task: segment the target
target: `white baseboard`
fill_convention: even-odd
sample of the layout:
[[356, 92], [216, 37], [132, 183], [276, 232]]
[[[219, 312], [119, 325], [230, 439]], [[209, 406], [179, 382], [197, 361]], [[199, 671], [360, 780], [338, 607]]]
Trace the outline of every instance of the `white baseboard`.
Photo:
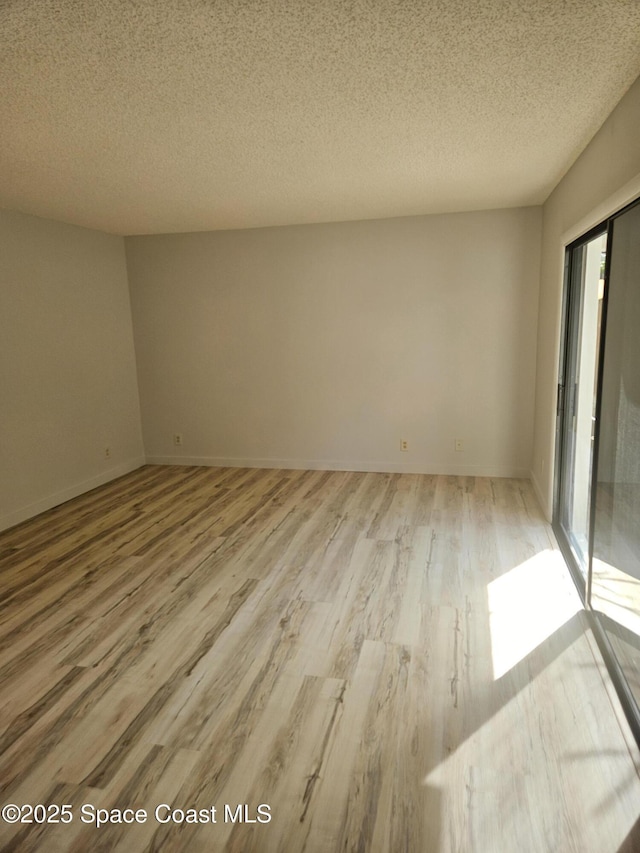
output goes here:
[[140, 467], [145, 464], [145, 457], [139, 457], [122, 463], [87, 480], [75, 484], [10, 513], [0, 517], [0, 530], [8, 529], [41, 513], [74, 498]]
[[552, 508], [548, 503], [547, 498], [544, 497], [539, 483], [533, 471], [530, 471], [529, 478], [531, 481], [533, 489], [545, 517], [550, 524], [552, 520]]
[[231, 467], [305, 470], [324, 470], [393, 473], [409, 473], [466, 476], [519, 478], [529, 479], [530, 471], [524, 467], [493, 465], [447, 465], [442, 463], [426, 464], [366, 461], [266, 458], [206, 457], [182, 456], [147, 456], [146, 464], [218, 467]]
[[399, 473], [531, 479], [537, 497], [546, 516], [547, 510], [539, 486], [532, 472], [516, 466], [488, 465], [445, 465], [441, 463], [424, 464], [360, 461], [302, 459], [168, 456], [150, 456], [129, 460], [97, 475], [0, 517], [0, 531], [5, 530], [136, 469], [146, 464], [217, 467], [261, 468], [271, 469], [348, 471], [386, 473]]

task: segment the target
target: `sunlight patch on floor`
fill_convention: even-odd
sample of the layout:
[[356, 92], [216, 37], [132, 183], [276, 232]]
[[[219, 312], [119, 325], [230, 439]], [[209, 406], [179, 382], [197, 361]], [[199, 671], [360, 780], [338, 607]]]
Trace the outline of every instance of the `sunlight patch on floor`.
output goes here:
[[488, 599], [494, 680], [501, 677], [564, 624], [581, 609], [580, 600], [571, 582], [567, 583], [567, 570], [560, 552], [548, 549], [537, 554], [490, 583], [488, 587]]

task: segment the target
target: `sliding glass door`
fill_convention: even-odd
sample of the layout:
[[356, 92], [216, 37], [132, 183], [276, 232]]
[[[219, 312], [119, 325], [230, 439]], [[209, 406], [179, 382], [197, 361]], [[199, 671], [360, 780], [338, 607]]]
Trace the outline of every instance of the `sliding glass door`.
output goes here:
[[591, 592], [591, 607], [598, 613], [624, 675], [636, 701], [640, 704], [640, 204], [613, 220], [611, 232], [611, 261], [609, 275], [606, 328], [601, 389], [600, 422], [595, 490]]
[[602, 647], [637, 737], [640, 733], [640, 200], [617, 214], [567, 248], [565, 270], [565, 303], [558, 403], [554, 530], [593, 619], [594, 631]]
[[601, 229], [598, 233], [572, 246], [567, 255], [566, 333], [564, 374], [559, 389], [558, 405], [559, 415], [561, 472], [558, 481], [558, 521], [566, 548], [571, 552], [574, 564], [584, 582], [588, 576], [590, 511], [600, 333], [606, 252], [607, 232]]

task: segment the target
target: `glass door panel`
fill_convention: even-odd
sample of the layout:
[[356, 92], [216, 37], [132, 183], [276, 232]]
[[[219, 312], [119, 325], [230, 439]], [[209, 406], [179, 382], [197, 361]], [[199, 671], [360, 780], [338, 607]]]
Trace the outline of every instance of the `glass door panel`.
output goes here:
[[608, 286], [605, 343], [603, 361], [593, 528], [593, 548], [591, 590], [591, 606], [598, 614], [636, 701], [640, 702], [640, 290], [640, 204], [616, 217], [612, 224], [611, 257]]
[[569, 282], [567, 312], [567, 332], [563, 381], [560, 387], [562, 415], [560, 426], [560, 451], [561, 465], [557, 514], [557, 518], [576, 565], [586, 580], [588, 569], [591, 489], [600, 331], [604, 285], [604, 269], [607, 233], [601, 233], [590, 240], [573, 248], [569, 256]]

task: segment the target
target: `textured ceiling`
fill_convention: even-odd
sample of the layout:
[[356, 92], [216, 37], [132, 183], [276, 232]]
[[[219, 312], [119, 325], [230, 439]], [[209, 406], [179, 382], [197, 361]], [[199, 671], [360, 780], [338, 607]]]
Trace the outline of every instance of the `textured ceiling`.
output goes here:
[[640, 0], [251, 0], [0, 0], [0, 206], [122, 234], [157, 233], [383, 217], [542, 203], [640, 72]]

